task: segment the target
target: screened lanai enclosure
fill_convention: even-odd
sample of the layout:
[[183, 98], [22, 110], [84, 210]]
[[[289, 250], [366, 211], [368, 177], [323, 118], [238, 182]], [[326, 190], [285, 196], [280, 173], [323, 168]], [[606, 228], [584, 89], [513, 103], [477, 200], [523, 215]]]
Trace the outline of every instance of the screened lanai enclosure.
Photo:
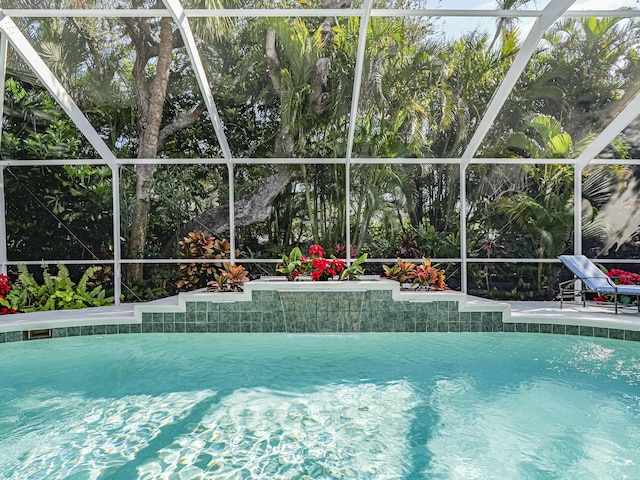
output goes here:
[[637, 271], [640, 263], [640, 26], [637, 0], [515, 0], [442, 2], [413, 0], [157, 0], [0, 0], [0, 79], [4, 89], [0, 135], [0, 267], [11, 278], [25, 268], [37, 275], [44, 265], [63, 265], [75, 276], [96, 265], [93, 280], [114, 292], [115, 302], [151, 299], [176, 293], [187, 239], [212, 236], [227, 260], [244, 265], [253, 276], [273, 274], [278, 261], [295, 246], [322, 245], [328, 254], [350, 261], [367, 252], [366, 273], [379, 274], [390, 261], [429, 257], [445, 269], [450, 288], [491, 298], [553, 298], [563, 273], [556, 257], [566, 253], [582, 253], [602, 264]]

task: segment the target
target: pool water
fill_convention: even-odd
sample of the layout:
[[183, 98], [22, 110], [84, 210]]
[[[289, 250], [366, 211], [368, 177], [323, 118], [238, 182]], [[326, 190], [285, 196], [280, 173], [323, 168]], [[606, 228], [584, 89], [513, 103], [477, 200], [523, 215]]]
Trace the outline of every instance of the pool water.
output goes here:
[[256, 334], [161, 334], [79, 337], [7, 344], [0, 347], [0, 479], [320, 479], [607, 479], [640, 478], [640, 344], [592, 338], [527, 334], [371, 334], [348, 335]]

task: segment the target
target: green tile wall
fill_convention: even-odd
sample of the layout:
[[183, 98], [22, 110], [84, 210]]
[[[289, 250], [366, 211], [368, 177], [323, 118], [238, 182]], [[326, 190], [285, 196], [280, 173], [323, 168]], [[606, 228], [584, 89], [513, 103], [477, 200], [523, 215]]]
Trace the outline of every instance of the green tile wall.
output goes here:
[[[52, 337], [119, 334], [152, 333], [228, 333], [232, 332], [263, 333], [281, 332], [292, 333], [403, 332], [502, 332], [564, 334], [640, 341], [640, 332], [615, 329], [579, 326], [530, 323], [502, 323], [502, 312], [458, 312], [458, 302], [451, 301], [417, 302], [393, 301], [391, 290], [374, 290], [361, 292], [298, 292], [254, 291], [252, 301], [226, 302], [188, 302], [183, 313], [142, 313], [142, 324], [105, 325], [64, 327], [52, 329]], [[0, 333], [0, 343], [20, 341], [27, 339], [27, 331]]]

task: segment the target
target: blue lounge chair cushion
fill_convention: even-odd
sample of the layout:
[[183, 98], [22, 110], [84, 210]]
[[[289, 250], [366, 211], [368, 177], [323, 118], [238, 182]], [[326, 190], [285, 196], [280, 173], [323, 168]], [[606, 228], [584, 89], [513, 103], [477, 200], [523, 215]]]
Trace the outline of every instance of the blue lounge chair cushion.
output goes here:
[[[565, 266], [571, 270], [574, 275], [580, 279], [588, 290], [605, 293], [622, 293], [621, 289], [622, 285], [617, 285], [602, 271], [584, 255], [561, 255], [559, 258]], [[640, 294], [640, 286], [635, 286], [635, 295]], [[629, 288], [634, 286], [625, 286]]]

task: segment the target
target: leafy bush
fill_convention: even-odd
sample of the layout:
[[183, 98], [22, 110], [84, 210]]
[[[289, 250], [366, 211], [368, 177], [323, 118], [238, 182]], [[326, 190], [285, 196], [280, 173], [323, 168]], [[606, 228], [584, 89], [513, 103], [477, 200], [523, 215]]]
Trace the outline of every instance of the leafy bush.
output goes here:
[[103, 267], [97, 266], [90, 267], [86, 270], [77, 284], [71, 279], [67, 267], [58, 263], [58, 271], [56, 275], [50, 273], [47, 266], [43, 265], [43, 283], [39, 283], [23, 264], [18, 266], [19, 274], [16, 282], [6, 293], [6, 297], [0, 297], [0, 306], [18, 312], [28, 312], [75, 309], [104, 306], [113, 304], [114, 298], [108, 296], [102, 285], [95, 283], [92, 279], [97, 276]]
[[319, 245], [311, 245], [309, 249], [309, 256], [303, 256], [299, 247], [294, 247], [289, 255], [283, 255], [281, 263], [277, 266], [276, 271], [285, 274], [288, 280], [295, 280], [300, 276], [308, 276], [314, 281], [327, 280], [335, 278], [339, 280], [358, 280], [364, 273], [364, 269], [362, 265], [366, 260], [367, 254], [362, 255], [347, 266], [345, 261], [332, 256], [331, 259], [325, 258], [325, 250]]
[[209, 291], [242, 291], [244, 285], [249, 279], [247, 270], [241, 265], [236, 265], [231, 263], [219, 269], [219, 271], [215, 276], [213, 281], [208, 282], [208, 287]]
[[[210, 235], [206, 235], [201, 231], [195, 231], [191, 232], [179, 242], [179, 252], [178, 257], [181, 259], [203, 259], [220, 260], [230, 258], [231, 246], [228, 241], [217, 239]], [[179, 264], [179, 278], [176, 284], [177, 288], [183, 290], [190, 290], [205, 286], [209, 280], [210, 277], [215, 275], [218, 269], [222, 267], [222, 262], [200, 263], [192, 262]], [[236, 251], [236, 257], [240, 253]]]
[[383, 265], [383, 269], [386, 277], [392, 280], [394, 280], [402, 284], [407, 283], [411, 283], [415, 276], [415, 270], [416, 266], [413, 262], [409, 261], [402, 261], [402, 259], [398, 258], [397, 262], [390, 267], [386, 265]]
[[386, 277], [399, 282], [404, 285], [409, 284], [412, 288], [419, 289], [445, 290], [449, 288], [445, 285], [445, 273], [435, 265], [432, 265], [430, 259], [425, 259], [422, 265], [416, 265], [409, 261], [403, 261], [399, 257], [397, 262], [390, 267], [385, 264], [383, 267]]

